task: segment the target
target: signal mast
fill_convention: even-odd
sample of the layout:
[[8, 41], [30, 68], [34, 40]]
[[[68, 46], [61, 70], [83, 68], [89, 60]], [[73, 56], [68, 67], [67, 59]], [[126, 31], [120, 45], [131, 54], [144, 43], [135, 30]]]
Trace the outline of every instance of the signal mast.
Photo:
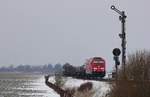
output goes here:
[[111, 7], [112, 11], [113, 10], [119, 14], [120, 16], [119, 15], [119, 20], [120, 20], [122, 24], [121, 25], [122, 33], [119, 34], [119, 38], [120, 37], [122, 41], [121, 45], [122, 49], [122, 64], [124, 72], [125, 75], [125, 71], [126, 59], [126, 37], [125, 28], [125, 24], [126, 20], [125, 20], [127, 16], [126, 16], [124, 11], [121, 11], [117, 9], [113, 4]]

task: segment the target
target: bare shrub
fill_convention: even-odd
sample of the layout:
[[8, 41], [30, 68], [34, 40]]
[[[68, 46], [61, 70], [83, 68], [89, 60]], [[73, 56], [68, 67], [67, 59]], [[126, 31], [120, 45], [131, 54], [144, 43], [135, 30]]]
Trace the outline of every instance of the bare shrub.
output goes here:
[[58, 87], [62, 87], [65, 83], [65, 80], [63, 78], [61, 74], [55, 74], [55, 85], [60, 86]]
[[91, 82], [86, 82], [88, 83], [84, 83], [79, 86], [81, 87], [75, 88], [65, 88], [65, 90], [67, 93], [68, 94], [73, 95], [73, 97], [93, 97], [93, 94], [96, 92], [92, 91], [92, 86], [93, 86]]
[[83, 91], [87, 91], [92, 89], [93, 85], [91, 82], [87, 82], [82, 84], [81, 84], [79, 88], [78, 87], [78, 91], [83, 92]]
[[126, 72], [124, 73], [122, 69], [120, 70], [118, 75], [119, 77], [119, 78], [112, 86], [112, 88], [109, 96], [112, 97], [150, 97], [150, 52], [146, 51], [138, 51], [134, 54], [130, 54], [127, 61], [126, 68]]

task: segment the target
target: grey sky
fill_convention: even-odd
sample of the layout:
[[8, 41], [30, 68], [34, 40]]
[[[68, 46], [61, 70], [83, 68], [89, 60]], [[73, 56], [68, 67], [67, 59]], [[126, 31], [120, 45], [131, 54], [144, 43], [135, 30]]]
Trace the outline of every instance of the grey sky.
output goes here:
[[120, 27], [120, 23], [118, 19], [119, 15], [110, 9], [110, 6], [113, 4], [121, 10], [125, 10], [128, 16], [127, 21], [127, 37], [128, 41], [127, 46], [128, 47], [127, 51], [131, 53], [132, 52], [139, 49], [150, 49], [150, 45], [148, 45], [148, 41], [150, 41], [149, 35], [150, 29], [150, 18], [149, 20], [150, 15], [149, 11], [150, 7], [150, 0], [0, 0], [0, 66], [11, 64], [30, 64], [35, 65], [51, 63], [54, 64], [58, 63], [62, 63], [68, 62], [75, 65], [82, 65], [87, 58], [95, 56], [101, 56], [106, 59], [108, 69], [112, 69], [114, 63], [112, 59], [112, 49], [115, 47], [120, 47], [120, 40], [117, 34], [121, 31]]

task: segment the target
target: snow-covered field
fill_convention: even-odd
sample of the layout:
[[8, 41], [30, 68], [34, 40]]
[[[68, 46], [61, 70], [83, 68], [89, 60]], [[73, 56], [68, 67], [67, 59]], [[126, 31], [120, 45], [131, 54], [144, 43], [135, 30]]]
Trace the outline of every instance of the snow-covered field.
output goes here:
[[[84, 80], [76, 79], [69, 77], [65, 78], [64, 79], [65, 83], [62, 88], [76, 88], [80, 87], [80, 85], [87, 82], [91, 82], [93, 83], [93, 87], [92, 91], [94, 91], [93, 97], [104, 97], [108, 92], [110, 89], [110, 85], [106, 82], [95, 81], [89, 80]], [[59, 97], [59, 95], [54, 91], [48, 87], [44, 84], [44, 78], [42, 78], [37, 81], [39, 82], [40, 80], [40, 85], [38, 85], [42, 87], [39, 89], [43, 88], [45, 90], [49, 90], [47, 97]], [[55, 77], [50, 77], [49, 80], [50, 82], [54, 83], [55, 81]]]

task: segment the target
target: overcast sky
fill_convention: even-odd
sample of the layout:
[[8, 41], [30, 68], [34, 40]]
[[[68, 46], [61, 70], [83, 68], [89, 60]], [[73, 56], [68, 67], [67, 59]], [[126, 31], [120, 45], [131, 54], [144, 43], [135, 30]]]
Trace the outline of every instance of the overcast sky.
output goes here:
[[112, 49], [116, 47], [120, 47], [121, 42], [118, 36], [121, 31], [121, 25], [119, 19], [118, 20], [119, 15], [115, 12], [110, 9], [110, 5], [115, 5], [118, 9], [126, 11], [127, 17], [127, 23], [126, 27], [127, 35], [127, 53], [131, 53], [136, 50], [143, 49], [150, 49], [149, 40], [150, 42], [150, 12], [149, 14], [150, 5], [149, 7], [150, 1], [148, 0], [0, 0], [0, 66], [12, 64], [17, 65], [22, 64], [26, 64], [37, 65], [50, 63], [53, 64], [59, 63], [63, 64], [66, 62], [76, 65], [82, 65], [86, 59], [95, 56], [99, 56], [103, 57], [106, 61], [107, 65], [107, 69], [111, 70], [114, 64], [113, 60]]

